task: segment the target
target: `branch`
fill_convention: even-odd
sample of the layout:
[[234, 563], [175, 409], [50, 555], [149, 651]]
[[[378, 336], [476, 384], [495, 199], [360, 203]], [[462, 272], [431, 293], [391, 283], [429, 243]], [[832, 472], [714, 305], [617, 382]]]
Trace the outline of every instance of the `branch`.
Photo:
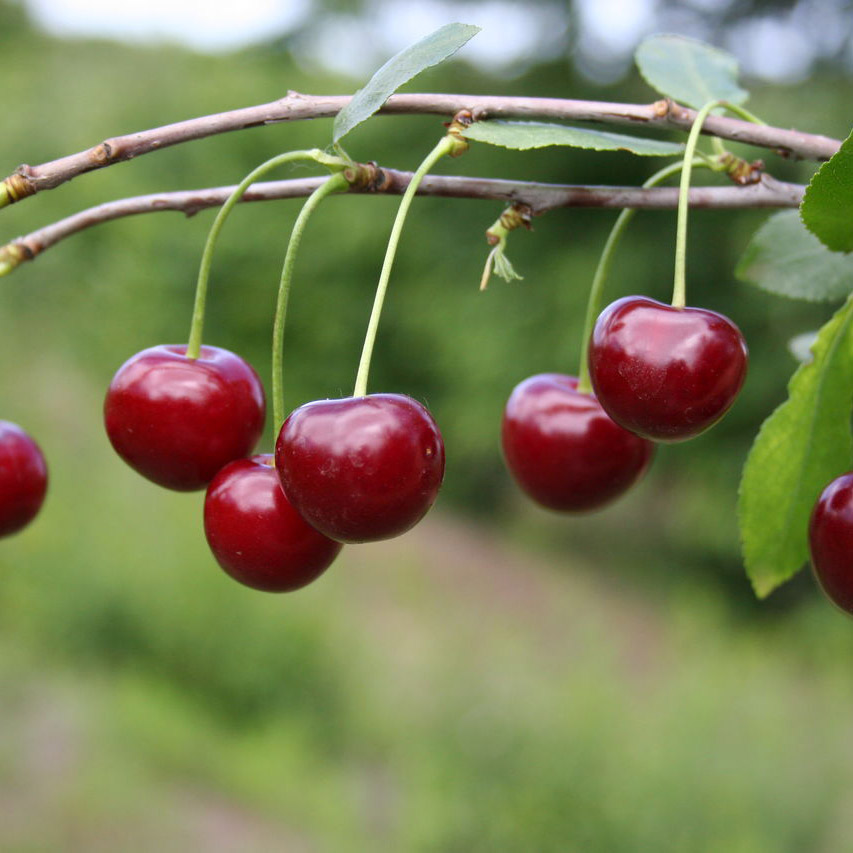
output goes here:
[[[678, 187], [641, 188], [550, 184], [496, 179], [445, 176], [427, 176], [419, 188], [418, 195], [494, 200], [527, 206], [535, 216], [557, 208], [582, 207], [656, 209], [675, 209], [678, 201]], [[222, 205], [235, 188], [231, 186], [196, 190], [145, 195], [108, 202], [82, 211], [37, 230], [0, 248], [0, 275], [6, 274], [24, 261], [32, 260], [43, 251], [70, 236], [100, 223], [129, 216], [160, 211], [179, 211], [190, 217], [201, 210]], [[797, 207], [802, 201], [804, 186], [780, 182], [765, 173], [758, 182], [747, 186], [695, 187], [690, 190], [690, 207], [712, 209]], [[274, 200], [307, 196], [325, 181], [325, 176], [254, 184], [243, 196], [243, 202]], [[376, 169], [376, 179], [367, 187], [351, 187], [350, 192], [402, 195], [413, 173], [387, 169]]]
[[[350, 96], [313, 96], [290, 92], [283, 98], [269, 103], [187, 120], [106, 140], [93, 148], [36, 166], [22, 165], [0, 184], [0, 208], [43, 190], [52, 189], [83, 173], [128, 160], [152, 151], [217, 134], [281, 122], [335, 116], [350, 100]], [[439, 94], [403, 94], [391, 96], [379, 112], [386, 114], [433, 114], [451, 117], [463, 110], [470, 110], [476, 119], [497, 118], [574, 120], [645, 126], [661, 129], [689, 130], [696, 112], [665, 99], [646, 105], [639, 105], [563, 99]], [[722, 116], [708, 116], [702, 133], [778, 151], [781, 155], [816, 160], [828, 160], [839, 148], [841, 142], [831, 138], [757, 124]]]

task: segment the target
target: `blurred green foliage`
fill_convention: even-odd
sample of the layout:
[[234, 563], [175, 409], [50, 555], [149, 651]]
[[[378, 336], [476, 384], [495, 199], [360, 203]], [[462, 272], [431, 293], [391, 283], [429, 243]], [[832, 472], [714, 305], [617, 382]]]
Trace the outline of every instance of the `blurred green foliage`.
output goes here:
[[[101, 395], [117, 366], [139, 348], [186, 337], [199, 254], [212, 216], [162, 213], [102, 225], [57, 246], [0, 283], [0, 416], [21, 423], [39, 439], [51, 464], [51, 494], [36, 525], [0, 548], [0, 802], [21, 802], [0, 836], [8, 849], [152, 849], [185, 837], [184, 849], [205, 849], [181, 815], [224, 809], [247, 834], [241, 850], [339, 850], [488, 851], [555, 850], [836, 851], [850, 838], [849, 625], [818, 601], [805, 575], [759, 607], [741, 570], [734, 515], [739, 468], [760, 422], [782, 399], [793, 364], [786, 340], [821, 324], [832, 309], [780, 300], [736, 283], [731, 270], [765, 212], [696, 212], [691, 219], [688, 301], [725, 312], [740, 324], [751, 347], [751, 376], [734, 410], [712, 432], [688, 444], [661, 449], [649, 478], [620, 504], [597, 516], [565, 520], [527, 505], [504, 473], [498, 444], [500, 412], [512, 386], [535, 371], [575, 371], [588, 283], [615, 212], [582, 209], [553, 212], [510, 240], [509, 254], [525, 281], [476, 290], [487, 249], [482, 233], [502, 211], [491, 202], [418, 199], [404, 235], [377, 344], [371, 388], [408, 393], [428, 403], [445, 434], [449, 469], [438, 512], [419, 531], [386, 546], [348, 549], [326, 578], [296, 597], [265, 597], [238, 587], [215, 567], [202, 538], [199, 496], [169, 494], [140, 479], [113, 456], [101, 427]], [[7, 97], [0, 146], [4, 173], [91, 146], [106, 137], [280, 97], [288, 88], [315, 93], [352, 91], [363, 81], [307, 76], [283, 52], [256, 50], [216, 59], [176, 49], [50, 40], [29, 30], [17, 7], [0, 3], [2, 81]], [[298, 261], [286, 342], [286, 405], [350, 392], [396, 198], [331, 198], [311, 221]], [[331, 120], [259, 128], [179, 146], [95, 173], [0, 212], [6, 240], [95, 203], [140, 193], [232, 183], [280, 150], [326, 145]], [[228, 224], [214, 262], [206, 340], [242, 352], [268, 382], [273, 295], [297, 202], [241, 206]], [[657, 165], [628, 155], [563, 150], [516, 153], [476, 145], [447, 172], [572, 183], [639, 184]], [[429, 71], [407, 88], [642, 101], [655, 97], [637, 78], [603, 89], [575, 75], [565, 61], [539, 66], [517, 79], [495, 79], [462, 63]], [[666, 298], [671, 285], [675, 214], [649, 211], [636, 217], [615, 265], [608, 292]], [[799, 87], [757, 90], [750, 106], [770, 123], [845, 136], [850, 81], [826, 77]], [[413, 169], [443, 129], [435, 117], [377, 118], [354, 132], [346, 147], [355, 158]], [[56, 725], [38, 728], [44, 709], [71, 720], [72, 757], [57, 769]], [[32, 739], [47, 743], [50, 785], [18, 763]], [[481, 522], [476, 547], [441, 520], [442, 509]], [[767, 154], [768, 168], [779, 177], [805, 181], [813, 167]], [[508, 537], [550, 558], [547, 564], [508, 544]]]

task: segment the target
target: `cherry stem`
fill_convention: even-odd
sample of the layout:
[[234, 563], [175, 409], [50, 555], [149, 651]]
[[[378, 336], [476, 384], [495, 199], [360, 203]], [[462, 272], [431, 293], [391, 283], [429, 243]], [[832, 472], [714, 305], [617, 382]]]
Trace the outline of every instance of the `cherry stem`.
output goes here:
[[720, 102], [720, 104], [725, 107], [725, 109], [733, 113], [743, 119], [752, 123], [766, 127], [768, 125], [764, 121], [748, 110], [739, 105], [726, 101]]
[[711, 143], [714, 153], [719, 156], [723, 156], [728, 153], [726, 148], [723, 142], [717, 137], [712, 137]]
[[[578, 374], [578, 393], [588, 393], [592, 391], [588, 365], [588, 355], [589, 343], [596, 320], [601, 311], [601, 307], [604, 285], [609, 274], [616, 248], [628, 224], [637, 212], [637, 208], [625, 208], [619, 214], [609, 234], [598, 263], [590, 290], [587, 306]], [[642, 184], [643, 188], [655, 186], [682, 169], [684, 164], [678, 162], [668, 165], [651, 176]], [[710, 162], [703, 159], [695, 159], [692, 166], [713, 168]]]
[[274, 441], [284, 420], [283, 363], [283, 351], [284, 329], [289, 295], [296, 257], [307, 222], [319, 203], [328, 195], [348, 189], [350, 185], [343, 173], [338, 173], [333, 175], [311, 193], [303, 205], [293, 226], [283, 265], [277, 299], [273, 330], [272, 363], [273, 417]]
[[290, 151], [276, 156], [258, 166], [246, 176], [222, 205], [209, 231], [202, 255], [198, 276], [189, 339], [186, 356], [192, 360], [199, 357], [201, 347], [207, 292], [213, 253], [219, 234], [229, 214], [251, 184], [279, 165], [298, 160], [311, 160], [326, 166], [334, 171], [341, 171], [351, 164], [339, 158], [332, 157], [319, 149]]
[[444, 156], [457, 149], [459, 142], [453, 135], [448, 134], [442, 138], [417, 169], [407, 187], [399, 206], [389, 239], [364, 342], [356, 379], [353, 396], [357, 397], [366, 396], [369, 371], [379, 321], [390, 275], [403, 226], [411, 203], [422, 180], [433, 166]]
[[684, 308], [686, 304], [686, 257], [690, 178], [697, 144], [703, 123], [714, 108], [727, 105], [725, 101], [715, 100], [705, 104], [697, 113], [689, 134], [685, 148], [679, 191], [675, 255], [675, 266], [672, 305], [677, 308]]

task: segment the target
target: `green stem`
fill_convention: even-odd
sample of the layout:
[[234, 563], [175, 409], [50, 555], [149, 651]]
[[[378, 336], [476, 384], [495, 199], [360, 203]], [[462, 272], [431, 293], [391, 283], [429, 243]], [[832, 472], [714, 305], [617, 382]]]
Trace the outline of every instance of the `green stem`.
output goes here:
[[679, 191], [675, 256], [675, 266], [672, 305], [678, 309], [686, 306], [686, 255], [690, 181], [695, 151], [703, 123], [713, 109], [725, 103], [721, 101], [715, 100], [707, 103], [699, 110], [693, 123], [685, 148]]
[[240, 183], [221, 207], [211, 227], [204, 247], [199, 270], [189, 338], [186, 354], [188, 358], [195, 359], [200, 355], [208, 283], [214, 248], [220, 232], [229, 214], [251, 184], [272, 169], [280, 165], [297, 160], [312, 160], [335, 170], [340, 170], [349, 165], [338, 158], [331, 157], [319, 149], [290, 151], [272, 158], [251, 171]]
[[447, 135], [442, 138], [418, 168], [414, 174], [402, 198], [391, 232], [379, 280], [366, 334], [357, 374], [353, 397], [366, 396], [368, 376], [380, 316], [395, 255], [406, 216], [414, 196], [423, 178], [441, 157], [452, 152], [460, 144], [453, 136]]
[[349, 183], [341, 172], [333, 175], [317, 188], [306, 200], [293, 226], [283, 265], [278, 293], [273, 330], [272, 363], [273, 417], [274, 441], [284, 420], [283, 381], [283, 339], [288, 300], [296, 257], [307, 222], [313, 212], [322, 200], [330, 194], [348, 189]]
[[[609, 234], [601, 255], [595, 272], [588, 299], [579, 368], [577, 390], [582, 393], [589, 393], [592, 389], [588, 366], [588, 348], [593, 329], [601, 308], [604, 285], [609, 273], [616, 248], [627, 226], [637, 211], [635, 208], [626, 208], [620, 212]], [[657, 185], [683, 168], [683, 162], [677, 162], [663, 168], [648, 178], [642, 186], [646, 188]], [[694, 166], [711, 168], [710, 162], [700, 159], [693, 161]]]
[[725, 107], [725, 109], [736, 114], [741, 118], [752, 123], [764, 126], [766, 126], [766, 123], [754, 114], [741, 106], [727, 101], [719, 102], [719, 104]]

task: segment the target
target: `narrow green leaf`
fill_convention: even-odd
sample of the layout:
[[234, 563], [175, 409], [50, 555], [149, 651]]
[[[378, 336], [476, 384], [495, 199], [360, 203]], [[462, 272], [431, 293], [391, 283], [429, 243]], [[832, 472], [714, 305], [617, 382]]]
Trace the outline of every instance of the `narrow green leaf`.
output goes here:
[[682, 154], [684, 148], [682, 144], [590, 129], [538, 122], [514, 122], [493, 120], [474, 123], [464, 131], [464, 136], [470, 140], [520, 150], [559, 145], [598, 150], [619, 150], [647, 156], [676, 156]]
[[781, 296], [812, 301], [836, 301], [846, 298], [853, 290], [853, 256], [846, 257], [830, 251], [804, 227], [795, 209], [774, 214], [755, 233], [736, 267], [735, 274], [740, 280]]
[[806, 226], [833, 252], [853, 252], [853, 132], [841, 146], [840, 150], [815, 173], [806, 191], [801, 208], [801, 214]]
[[850, 427], [851, 406], [853, 402], [853, 299], [850, 299], [822, 328], [812, 349], [813, 360], [800, 366], [789, 383], [789, 397], [763, 424], [746, 461], [740, 486], [738, 511], [745, 567], [757, 595], [764, 597], [799, 570], [808, 559], [807, 527], [813, 505], [824, 486], [836, 476], [850, 468], [853, 445]]
[[738, 65], [733, 56], [700, 41], [677, 35], [661, 34], [648, 37], [639, 45], [635, 53], [635, 60], [641, 75], [652, 88], [677, 102], [698, 109], [711, 100], [723, 100], [738, 104], [745, 102], [749, 93], [738, 86]]
[[350, 102], [336, 117], [333, 130], [333, 144], [337, 142], [358, 125], [374, 114], [397, 89], [424, 70], [441, 62], [455, 53], [481, 29], [476, 26], [452, 22], [442, 27], [423, 39], [399, 52], [374, 73], [369, 82], [355, 94]]

